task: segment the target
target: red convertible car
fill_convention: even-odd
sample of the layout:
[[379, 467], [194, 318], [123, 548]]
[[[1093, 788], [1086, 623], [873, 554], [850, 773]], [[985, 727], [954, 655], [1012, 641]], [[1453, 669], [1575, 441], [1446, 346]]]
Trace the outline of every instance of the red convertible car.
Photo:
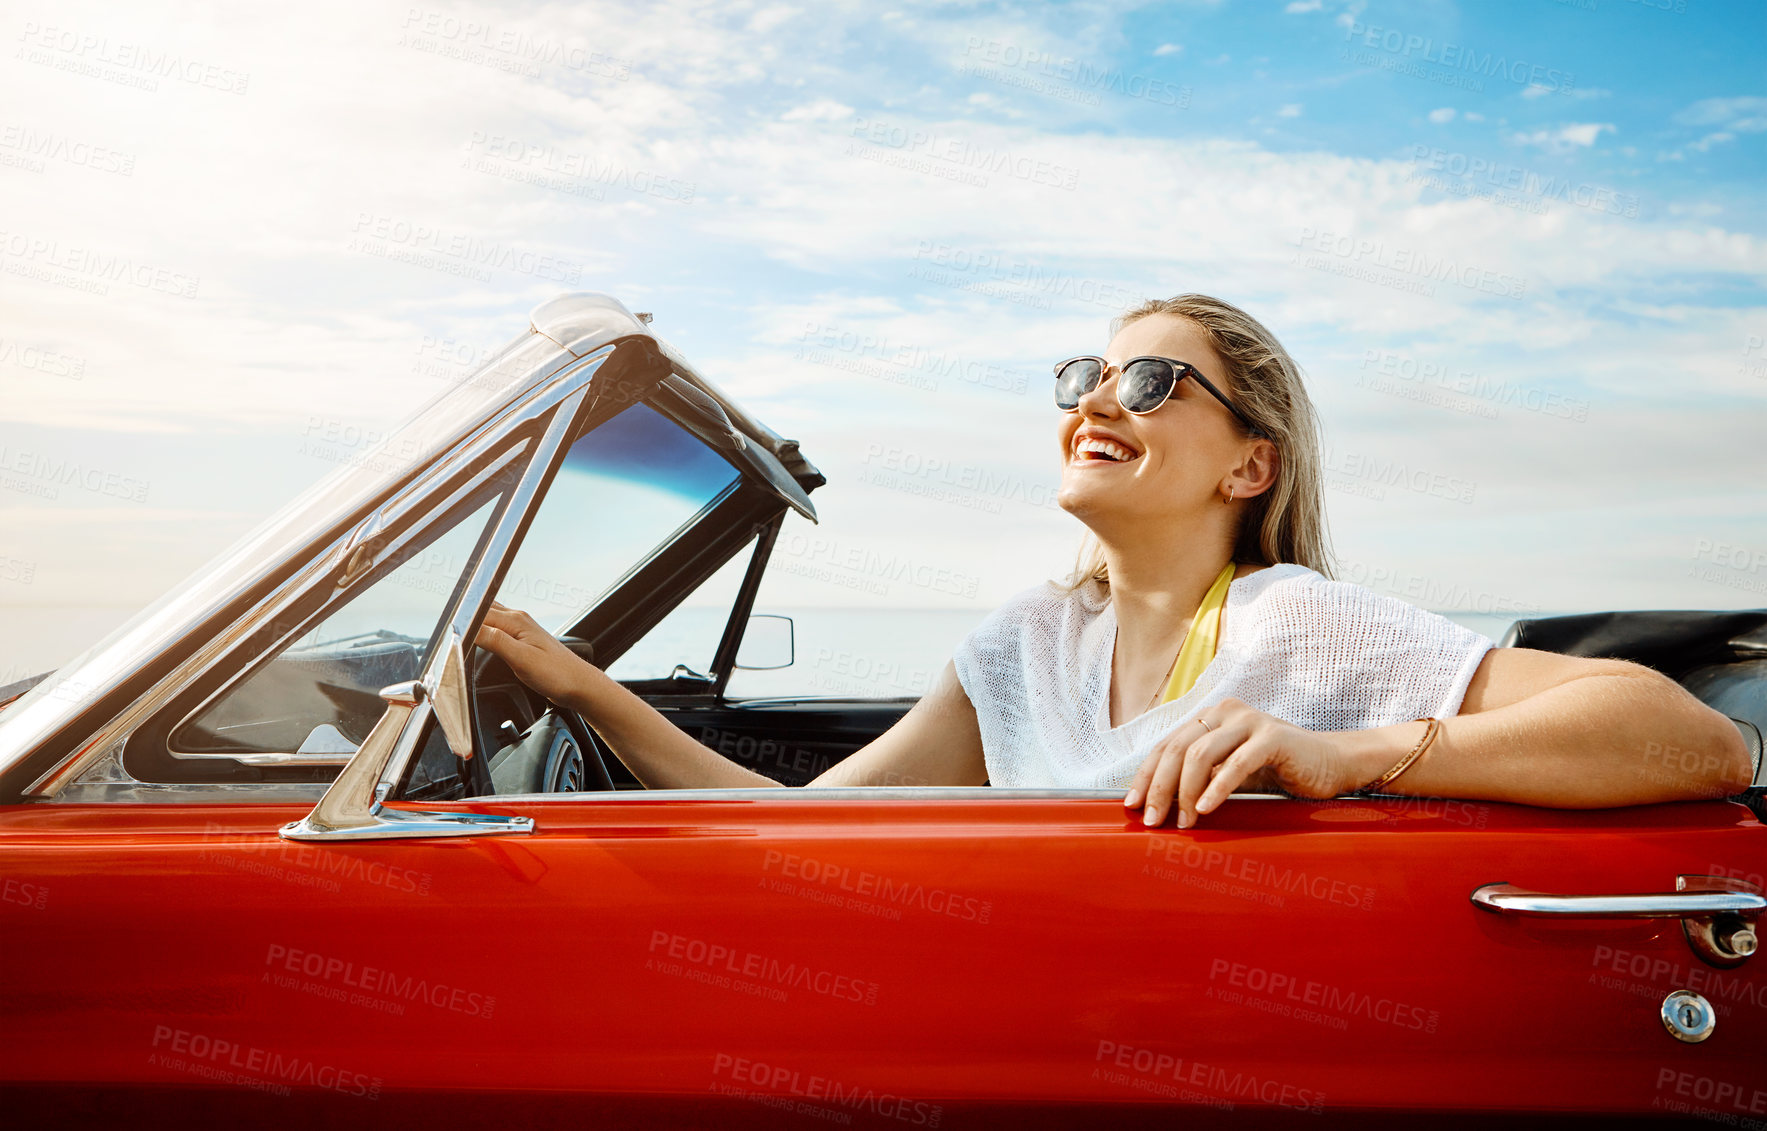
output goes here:
[[[604, 667], [646, 640], [669, 613], [727, 562], [745, 570], [713, 653], [629, 686], [703, 742], [791, 749], [762, 767], [790, 786], [875, 738], [912, 699], [728, 697], [747, 629], [780, 525], [824, 480], [797, 448], [742, 411], [614, 298], [572, 293], [539, 306], [523, 334], [371, 452], [353, 459], [114, 635], [50, 676], [0, 691], [0, 1097], [13, 1127], [86, 1121], [425, 1124], [937, 1127], [1111, 1123], [1162, 1126], [1480, 1121], [1518, 1113], [1599, 1120], [1688, 1116], [1748, 1127], [1767, 1119], [1767, 965], [1752, 960], [1767, 858], [1763, 781], [1731, 800], [1567, 812], [1447, 799], [1238, 797], [1194, 830], [1144, 829], [1116, 792], [919, 788], [642, 790], [581, 719], [537, 698], [471, 640], [491, 600], [550, 611], [567, 645]], [[1767, 612], [1613, 613], [1518, 623], [1507, 642], [1653, 663], [1735, 719], [1757, 751], [1767, 720]], [[1637, 753], [1674, 775], [1686, 753], [1666, 746]]]

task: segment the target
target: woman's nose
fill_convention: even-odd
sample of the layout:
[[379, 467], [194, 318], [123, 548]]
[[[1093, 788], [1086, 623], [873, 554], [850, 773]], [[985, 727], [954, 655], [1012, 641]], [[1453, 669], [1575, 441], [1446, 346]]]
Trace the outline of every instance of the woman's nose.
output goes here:
[[1113, 366], [1106, 366], [1098, 383], [1093, 390], [1081, 395], [1078, 402], [1079, 413], [1084, 417], [1093, 415], [1113, 416], [1119, 413], [1120, 407], [1116, 395], [1118, 370]]

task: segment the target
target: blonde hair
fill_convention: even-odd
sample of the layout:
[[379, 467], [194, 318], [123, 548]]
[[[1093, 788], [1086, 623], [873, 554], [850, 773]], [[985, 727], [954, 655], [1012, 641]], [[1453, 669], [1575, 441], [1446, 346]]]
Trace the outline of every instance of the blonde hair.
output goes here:
[[[1125, 325], [1152, 314], [1175, 314], [1197, 325], [1226, 366], [1223, 390], [1276, 447], [1279, 459], [1276, 483], [1246, 504], [1232, 555], [1234, 561], [1270, 565], [1289, 562], [1301, 564], [1330, 579], [1332, 572], [1324, 512], [1318, 415], [1305, 391], [1299, 367], [1271, 332], [1245, 312], [1225, 301], [1200, 294], [1184, 294], [1170, 299], [1146, 301], [1116, 317], [1110, 325], [1113, 338]], [[1108, 570], [1102, 546], [1089, 530], [1082, 542], [1076, 569], [1066, 583], [1071, 590], [1093, 580], [1109, 586]]]

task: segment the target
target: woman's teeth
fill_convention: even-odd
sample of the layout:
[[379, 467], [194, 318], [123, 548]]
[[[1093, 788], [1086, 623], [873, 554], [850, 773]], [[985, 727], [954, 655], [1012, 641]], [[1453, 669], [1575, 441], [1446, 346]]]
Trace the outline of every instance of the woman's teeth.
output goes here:
[[1075, 457], [1081, 459], [1102, 459], [1118, 462], [1124, 462], [1136, 458], [1136, 454], [1123, 446], [1112, 441], [1096, 438], [1088, 438], [1080, 441], [1074, 446]]

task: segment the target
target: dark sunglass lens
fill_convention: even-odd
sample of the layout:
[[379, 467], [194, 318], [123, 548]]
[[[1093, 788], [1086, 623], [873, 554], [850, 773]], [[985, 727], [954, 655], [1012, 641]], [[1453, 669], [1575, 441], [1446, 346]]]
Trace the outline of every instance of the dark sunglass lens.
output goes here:
[[1170, 393], [1176, 379], [1172, 366], [1164, 362], [1151, 360], [1138, 360], [1130, 364], [1123, 373], [1119, 387], [1119, 400], [1128, 411], [1138, 413], [1150, 411], [1162, 404]]
[[1096, 359], [1082, 358], [1070, 362], [1059, 371], [1056, 378], [1055, 396], [1058, 407], [1067, 410], [1077, 408], [1080, 397], [1096, 388], [1101, 374], [1101, 366]]

